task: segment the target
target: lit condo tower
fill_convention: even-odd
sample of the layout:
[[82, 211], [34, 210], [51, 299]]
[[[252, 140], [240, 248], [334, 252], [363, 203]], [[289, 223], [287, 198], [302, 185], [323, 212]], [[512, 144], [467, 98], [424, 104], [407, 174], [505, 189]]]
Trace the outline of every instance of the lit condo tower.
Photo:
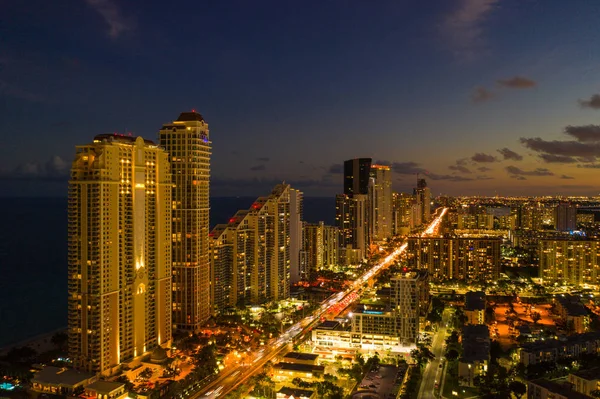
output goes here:
[[211, 146], [208, 125], [198, 112], [182, 112], [177, 120], [163, 126], [159, 133], [160, 144], [169, 154], [172, 176], [172, 238], [173, 296], [173, 323], [175, 328], [190, 331], [198, 331], [202, 323], [211, 316], [210, 301], [209, 223], [209, 189]]
[[77, 146], [75, 158], [72, 164], [68, 195], [68, 317], [69, 353], [76, 367], [92, 372], [108, 374], [121, 363], [142, 355], [158, 345], [170, 343], [171, 337], [171, 227], [169, 221], [171, 217], [171, 177], [167, 153], [151, 142], [138, 137], [104, 134], [95, 137], [92, 144]]
[[369, 195], [370, 215], [369, 221], [370, 225], [370, 235], [372, 240], [380, 242], [392, 236], [392, 211], [393, 207], [392, 190], [392, 183], [391, 170], [389, 166], [379, 165], [372, 165], [370, 173]]

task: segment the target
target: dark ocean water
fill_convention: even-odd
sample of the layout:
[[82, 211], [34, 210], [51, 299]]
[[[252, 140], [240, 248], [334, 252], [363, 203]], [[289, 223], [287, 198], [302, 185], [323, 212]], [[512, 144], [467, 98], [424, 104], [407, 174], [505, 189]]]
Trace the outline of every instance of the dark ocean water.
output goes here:
[[[0, 347], [65, 327], [67, 322], [67, 201], [63, 198], [0, 198]], [[255, 197], [222, 197], [211, 199], [211, 225], [225, 223], [237, 210], [249, 208], [254, 201]], [[326, 224], [332, 224], [335, 216], [335, 198], [308, 197], [304, 199], [304, 220], [311, 222], [325, 221]]]

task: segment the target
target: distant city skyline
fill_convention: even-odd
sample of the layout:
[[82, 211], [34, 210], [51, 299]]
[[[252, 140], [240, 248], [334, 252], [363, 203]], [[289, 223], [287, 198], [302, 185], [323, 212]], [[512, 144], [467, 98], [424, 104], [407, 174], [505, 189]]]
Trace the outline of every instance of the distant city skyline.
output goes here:
[[[267, 0], [259, 6], [238, 0], [224, 3], [190, 2], [139, 6], [130, 1], [70, 1], [69, 10], [40, 0], [7, 3], [0, 6], [6, 38], [0, 45], [0, 130], [4, 138], [0, 151], [1, 196], [65, 196], [73, 146], [95, 135], [117, 132], [157, 140], [156, 132], [178, 112], [196, 110], [211, 122], [213, 148], [211, 196], [256, 196], [285, 180], [309, 196], [334, 196], [342, 183], [343, 160], [364, 157], [392, 167], [394, 191], [411, 192], [418, 174], [426, 178], [433, 195], [546, 195], [568, 194], [597, 195], [600, 191], [596, 176], [600, 153], [600, 56], [595, 50], [600, 33], [595, 27], [600, 11], [592, 2], [555, 0], [523, 2], [514, 0], [404, 2], [384, 1], [375, 6], [367, 3], [304, 2], [298, 5]], [[194, 25], [167, 28], [163, 21], [180, 19], [184, 9], [186, 17], [202, 19], [201, 29]]]

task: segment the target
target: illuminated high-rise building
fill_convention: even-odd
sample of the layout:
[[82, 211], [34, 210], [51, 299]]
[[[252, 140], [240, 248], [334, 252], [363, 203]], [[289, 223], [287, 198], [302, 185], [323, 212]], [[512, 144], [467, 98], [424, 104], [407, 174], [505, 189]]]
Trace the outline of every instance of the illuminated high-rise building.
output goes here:
[[290, 282], [294, 284], [300, 281], [301, 277], [300, 255], [301, 253], [303, 242], [302, 243], [303, 231], [302, 215], [303, 209], [303, 193], [297, 189], [290, 188], [290, 245]]
[[171, 175], [167, 153], [150, 141], [137, 137], [114, 135], [97, 135], [91, 144], [77, 146], [75, 158], [72, 164], [68, 196], [68, 319], [69, 355], [75, 366], [92, 372], [109, 374], [121, 363], [142, 355], [158, 345], [170, 343], [171, 337]]
[[389, 166], [379, 165], [371, 165], [371, 182], [369, 187], [370, 211], [369, 215], [370, 231], [370, 236], [373, 241], [382, 241], [391, 237], [393, 225], [392, 210], [393, 206], [392, 191], [392, 181], [391, 170]]
[[571, 231], [576, 230], [577, 226], [577, 208], [570, 204], [563, 203], [556, 206], [554, 210], [554, 221], [555, 229], [559, 231]]
[[344, 162], [344, 194], [350, 196], [359, 194], [364, 195], [368, 194], [369, 181], [371, 170], [371, 166], [372, 158], [356, 158]]
[[340, 257], [346, 259], [346, 264], [354, 264], [359, 262], [368, 255], [368, 251], [370, 242], [369, 236], [368, 211], [368, 195], [356, 195], [350, 196], [341, 194], [336, 196], [336, 225], [339, 229], [339, 245], [341, 250]]
[[304, 223], [303, 242], [303, 251], [305, 258], [304, 265], [305, 263], [304, 278], [309, 278], [315, 276], [317, 271], [323, 269], [333, 270], [338, 264], [338, 239], [339, 235], [337, 227], [325, 225], [323, 221], [316, 224]]
[[393, 193], [392, 197], [393, 199], [393, 211], [392, 215], [393, 223], [393, 235], [408, 234], [416, 225], [414, 216], [417, 212], [416, 201], [415, 196], [407, 193]]
[[427, 223], [430, 219], [431, 215], [431, 191], [427, 186], [426, 179], [417, 179], [417, 186], [414, 190], [414, 194], [416, 197], [416, 203], [418, 207], [418, 215], [420, 220], [419, 224]]
[[291, 243], [296, 239], [295, 234], [302, 234], [301, 230], [293, 231], [291, 218], [300, 213], [302, 193], [286, 184], [277, 184], [269, 196], [257, 198], [249, 210], [238, 211], [226, 224], [217, 225], [210, 233], [211, 245], [211, 264], [213, 283], [213, 305], [217, 312], [229, 306], [257, 304], [289, 298], [291, 275]]
[[539, 241], [539, 273], [540, 277], [545, 284], [554, 284], [582, 286], [585, 285], [600, 286], [600, 244], [599, 240], [573, 239], [543, 239]]
[[172, 247], [173, 289], [173, 324], [179, 330], [198, 331], [202, 323], [211, 316], [210, 300], [209, 221], [209, 192], [211, 145], [208, 125], [200, 114], [194, 111], [181, 113], [177, 120], [163, 126], [159, 133], [160, 144], [169, 154], [172, 173]]
[[464, 236], [436, 237], [424, 237], [416, 236], [407, 238], [407, 266], [423, 270], [427, 270], [431, 278], [436, 280], [453, 279], [468, 281], [493, 281], [499, 277], [500, 263], [500, 248], [502, 240], [499, 238], [484, 236], [468, 235]]

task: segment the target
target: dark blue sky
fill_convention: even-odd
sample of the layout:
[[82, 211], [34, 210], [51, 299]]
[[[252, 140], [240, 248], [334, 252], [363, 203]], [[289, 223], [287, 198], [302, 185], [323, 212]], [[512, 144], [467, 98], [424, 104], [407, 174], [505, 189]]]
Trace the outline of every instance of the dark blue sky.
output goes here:
[[127, 132], [153, 139], [163, 123], [175, 119], [181, 111], [195, 109], [203, 114], [210, 126], [213, 145], [213, 194], [218, 195], [260, 195], [278, 180], [289, 181], [311, 195], [331, 195], [342, 190], [338, 164], [349, 158], [366, 156], [393, 165], [395, 189], [409, 191], [417, 173], [427, 174], [434, 194], [597, 194], [600, 147], [600, 127], [596, 126], [600, 109], [600, 67], [599, 38], [600, 2], [585, 0], [543, 0], [247, 1], [194, 1], [66, 0], [62, 1], [5, 1], [0, 3], [0, 176], [3, 188], [0, 195], [65, 195], [65, 179], [76, 145], [87, 143], [98, 133]]

